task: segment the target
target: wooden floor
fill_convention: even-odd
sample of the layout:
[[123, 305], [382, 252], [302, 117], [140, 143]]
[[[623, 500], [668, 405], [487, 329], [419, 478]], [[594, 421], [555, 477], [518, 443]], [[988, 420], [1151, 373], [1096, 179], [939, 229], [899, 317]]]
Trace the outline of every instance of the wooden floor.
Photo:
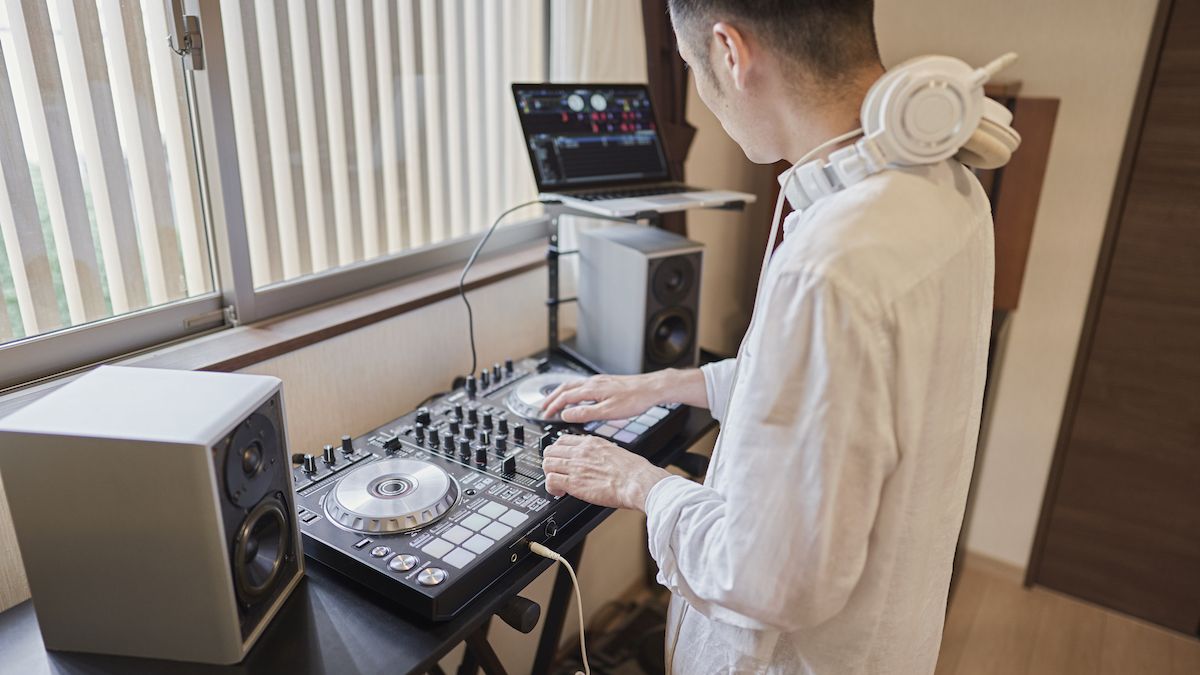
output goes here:
[[936, 675], [1076, 675], [1200, 675], [1200, 641], [1040, 588], [1024, 589], [1018, 570], [983, 558], [969, 558], [950, 606]]

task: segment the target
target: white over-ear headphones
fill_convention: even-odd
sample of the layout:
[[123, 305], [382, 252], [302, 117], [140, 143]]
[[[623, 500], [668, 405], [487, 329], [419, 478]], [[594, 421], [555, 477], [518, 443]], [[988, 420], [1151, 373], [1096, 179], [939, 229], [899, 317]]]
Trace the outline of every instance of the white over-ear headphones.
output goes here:
[[991, 77], [1017, 59], [1016, 53], [1008, 53], [976, 70], [957, 58], [945, 56], [925, 56], [912, 59], [892, 68], [870, 88], [860, 112], [862, 128], [829, 141], [810, 152], [809, 157], [831, 145], [861, 135], [857, 143], [833, 152], [827, 160], [802, 161], [779, 177], [785, 196], [795, 209], [802, 210], [824, 196], [832, 194], [884, 169], [937, 163], [952, 157], [971, 167], [989, 169], [1005, 165], [1020, 143], [1020, 135], [1011, 127], [1012, 113], [999, 103], [984, 96], [983, 86]]

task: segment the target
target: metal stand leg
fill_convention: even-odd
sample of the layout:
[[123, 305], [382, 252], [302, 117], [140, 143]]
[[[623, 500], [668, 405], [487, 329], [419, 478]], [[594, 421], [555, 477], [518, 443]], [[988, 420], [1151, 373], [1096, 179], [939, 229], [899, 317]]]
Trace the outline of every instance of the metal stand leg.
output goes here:
[[469, 636], [462, 660], [456, 672], [456, 675], [477, 675], [480, 665], [477, 656], [470, 643], [470, 638], [475, 636], [481, 630], [486, 632], [487, 623], [481, 628], [474, 632]]
[[463, 660], [458, 670], [458, 675], [475, 675], [481, 668], [486, 675], [508, 675], [506, 671], [487, 639], [487, 635], [490, 624], [490, 619], [466, 637], [466, 648]]
[[467, 650], [474, 655], [483, 671], [487, 675], [507, 675], [506, 671], [487, 639], [487, 632], [488, 624], [484, 624], [480, 629], [467, 637]]
[[548, 349], [552, 352], [559, 347], [559, 332], [558, 327], [560, 294], [559, 287], [559, 262], [560, 250], [559, 246], [560, 222], [560, 216], [557, 209], [551, 207], [551, 227], [547, 252], [548, 290], [547, 306], [548, 310]]
[[[563, 628], [572, 594], [572, 582], [568, 573], [560, 566], [557, 573], [538, 646], [534, 663], [531, 671], [532, 675], [547, 675], [553, 662], [562, 636]], [[585, 541], [581, 541], [575, 548], [563, 554], [565, 559], [578, 571]]]

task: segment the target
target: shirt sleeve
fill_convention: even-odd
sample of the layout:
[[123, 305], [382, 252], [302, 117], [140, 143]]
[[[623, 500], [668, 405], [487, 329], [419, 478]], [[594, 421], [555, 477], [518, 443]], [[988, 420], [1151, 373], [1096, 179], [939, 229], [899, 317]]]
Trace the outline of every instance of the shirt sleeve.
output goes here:
[[898, 461], [889, 387], [891, 350], [878, 314], [858, 301], [857, 296], [814, 274], [787, 273], [774, 280], [765, 294], [767, 318], [743, 354], [739, 382], [723, 424], [715, 461], [721, 466], [711, 485], [699, 485], [677, 476], [660, 481], [649, 493], [646, 505], [650, 552], [660, 567], [659, 581], [708, 617], [741, 628], [789, 632], [820, 624], [839, 613], [848, 602], [863, 572], [884, 481]]
[[736, 366], [736, 359], [730, 358], [700, 366], [704, 378], [709, 409], [713, 418], [719, 422], [723, 421], [731, 383]]

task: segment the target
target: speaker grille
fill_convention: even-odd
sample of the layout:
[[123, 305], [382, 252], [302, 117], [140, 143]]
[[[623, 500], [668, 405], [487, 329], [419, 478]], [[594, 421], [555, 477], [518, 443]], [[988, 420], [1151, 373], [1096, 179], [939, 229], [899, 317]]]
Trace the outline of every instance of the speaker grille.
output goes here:
[[234, 504], [243, 508], [250, 508], [260, 502], [272, 489], [276, 476], [276, 464], [284, 461], [279, 449], [279, 431], [270, 417], [262, 412], [255, 412], [236, 428], [230, 440], [224, 463], [225, 487], [229, 498]]
[[253, 510], [240, 527], [235, 543], [233, 563], [234, 575], [239, 601], [246, 603], [252, 603], [271, 590], [273, 584], [279, 577], [290, 548], [290, 536], [287, 517], [282, 504], [282, 494], [261, 501]]
[[282, 424], [281, 399], [277, 394], [251, 414], [214, 448], [214, 460], [222, 481], [222, 511], [231, 569], [243, 636], [248, 637], [265, 617], [275, 601], [299, 572], [300, 566], [294, 508], [291, 498], [291, 477]]
[[649, 260], [646, 281], [646, 303], [640, 363], [642, 372], [674, 367], [690, 367], [695, 365], [697, 349], [701, 254], [694, 252], [657, 258]]
[[686, 299], [696, 281], [695, 269], [687, 257], [683, 256], [674, 256], [661, 261], [654, 270], [652, 282], [652, 291], [658, 302], [664, 305], [672, 305], [680, 303]]
[[695, 337], [695, 322], [691, 312], [681, 307], [672, 307], [656, 314], [648, 321], [645, 341], [647, 362], [653, 367], [672, 366], [690, 355]]

